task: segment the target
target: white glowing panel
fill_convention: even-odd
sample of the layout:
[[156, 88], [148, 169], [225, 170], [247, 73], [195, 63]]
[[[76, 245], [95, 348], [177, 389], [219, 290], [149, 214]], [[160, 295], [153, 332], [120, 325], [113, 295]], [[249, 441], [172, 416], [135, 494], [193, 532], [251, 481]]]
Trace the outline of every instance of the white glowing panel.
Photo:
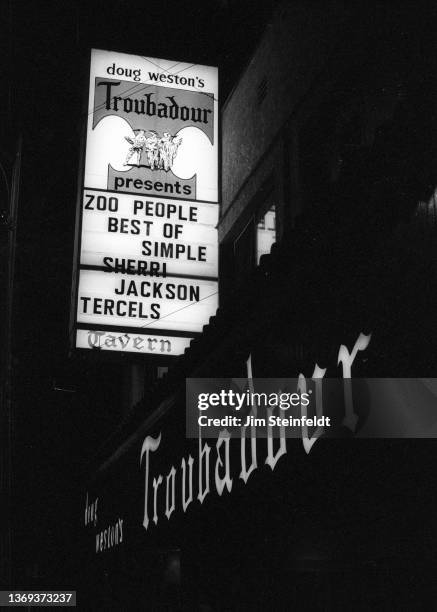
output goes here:
[[167, 278], [109, 273], [91, 270], [82, 270], [79, 283], [77, 319], [78, 323], [143, 328], [148, 330], [161, 329], [194, 332], [201, 332], [203, 326], [215, 313], [218, 306], [216, 281], [171, 277]]
[[[88, 189], [84, 191], [81, 252], [81, 264], [103, 267], [108, 270], [115, 267], [123, 268], [123, 258], [135, 260], [135, 266], [138, 270], [138, 262], [153, 261], [166, 266], [166, 273], [199, 276], [217, 277], [218, 269], [217, 231], [218, 213], [218, 205], [151, 197], [147, 198], [113, 192], [101, 192]], [[140, 263], [140, 269], [148, 270], [146, 265]]]
[[84, 187], [137, 193], [141, 195], [168, 196], [218, 202], [218, 68], [93, 49], [91, 57], [90, 88], [88, 112], [87, 150]]
[[100, 330], [86, 330], [78, 329], [76, 337], [76, 346], [80, 348], [121, 352], [128, 352], [137, 354], [171, 355], [176, 356], [182, 354], [189, 346], [191, 338], [168, 336], [161, 336], [150, 334], [119, 332], [115, 332]]
[[[97, 50], [92, 50], [91, 57], [84, 177], [80, 197], [78, 265], [75, 308], [76, 342], [79, 348], [127, 351], [122, 341], [113, 339], [138, 332], [138, 339], [146, 333], [148, 350], [134, 348], [131, 352], [156, 353], [156, 343], [147, 335], [156, 330], [160, 346], [167, 338], [172, 344], [171, 355], [183, 352], [192, 336], [199, 333], [218, 307], [218, 238], [218, 68]], [[99, 339], [99, 347], [94, 346], [90, 338]]]

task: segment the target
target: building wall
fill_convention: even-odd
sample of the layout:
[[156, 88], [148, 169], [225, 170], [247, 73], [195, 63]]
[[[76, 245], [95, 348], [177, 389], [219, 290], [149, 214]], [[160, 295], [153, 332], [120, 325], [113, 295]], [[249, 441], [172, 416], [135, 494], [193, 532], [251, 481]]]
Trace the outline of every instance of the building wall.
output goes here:
[[[400, 10], [392, 11], [380, 5], [371, 11], [332, 9], [330, 13], [321, 15], [317, 6], [282, 7], [277, 13], [223, 110], [222, 130], [223, 136], [222, 210], [219, 224], [221, 303], [241, 285], [239, 258], [241, 251], [235, 244], [249, 223], [254, 237], [267, 200], [276, 206], [276, 240], [291, 252], [287, 268], [290, 275], [302, 242], [307, 246], [322, 240], [329, 249], [340, 240], [346, 259], [360, 246], [367, 259], [377, 242], [387, 243], [389, 233], [396, 241], [396, 228], [405, 222], [410, 228], [408, 243], [412, 249], [414, 219], [412, 215], [421, 202], [429, 202], [435, 185], [434, 107], [431, 56], [419, 34], [424, 26]], [[423, 215], [423, 205], [416, 215], [432, 225], [433, 215]]]
[[[294, 111], [323, 66], [346, 14], [338, 5], [321, 6], [306, 3], [290, 6], [285, 4], [278, 10], [272, 22], [267, 28], [263, 38], [239, 82], [231, 94], [224, 108], [222, 119], [223, 148], [222, 173], [223, 177], [222, 194], [222, 216], [227, 213], [245, 182], [280, 132], [286, 120]], [[221, 225], [221, 236], [225, 235], [232, 224], [232, 217], [225, 218]]]

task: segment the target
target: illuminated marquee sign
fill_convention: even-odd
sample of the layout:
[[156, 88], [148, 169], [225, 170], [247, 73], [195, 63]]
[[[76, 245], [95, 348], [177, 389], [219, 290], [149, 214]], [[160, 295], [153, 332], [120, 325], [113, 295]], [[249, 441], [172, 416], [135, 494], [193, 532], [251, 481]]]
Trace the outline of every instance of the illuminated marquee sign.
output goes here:
[[74, 310], [75, 344], [79, 348], [175, 355], [182, 353], [193, 338], [216, 312], [218, 284], [217, 224], [218, 220], [218, 77], [216, 68], [97, 50], [93, 50], [91, 57], [84, 178], [79, 203]]

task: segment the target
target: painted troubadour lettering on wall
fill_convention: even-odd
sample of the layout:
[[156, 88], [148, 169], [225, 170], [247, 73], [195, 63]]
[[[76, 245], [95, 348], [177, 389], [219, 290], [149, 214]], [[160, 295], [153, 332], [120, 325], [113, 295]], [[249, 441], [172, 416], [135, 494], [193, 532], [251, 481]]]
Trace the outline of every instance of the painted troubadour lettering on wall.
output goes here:
[[[196, 500], [202, 504], [207, 495], [212, 494], [213, 486], [220, 497], [225, 492], [231, 493], [235, 479], [241, 479], [246, 485], [249, 478], [260, 466], [259, 459], [273, 471], [281, 458], [287, 454], [287, 441], [283, 426], [279, 428], [279, 435], [273, 435], [272, 427], [267, 426], [267, 436], [265, 440], [257, 439], [254, 426], [241, 426], [240, 431], [240, 460], [236, 466], [232, 463], [230, 453], [230, 442], [232, 435], [227, 428], [221, 429], [217, 439], [202, 440], [201, 426], [198, 430], [198, 451], [196, 459], [189, 454], [181, 459], [175, 459], [167, 474], [154, 475], [153, 463], [163, 441], [163, 437], [161, 432], [156, 436], [147, 435], [143, 442], [140, 453], [140, 466], [144, 471], [144, 501], [143, 526], [147, 531], [151, 526], [151, 521], [156, 526], [164, 515], [168, 521], [172, 514], [180, 508], [185, 513], [189, 505]], [[358, 419], [354, 409], [350, 384], [353, 364], [359, 352], [366, 350], [371, 340], [371, 334], [367, 335], [360, 333], [351, 351], [344, 344], [339, 347], [337, 365], [341, 365], [345, 392], [344, 399], [344, 417], [341, 423], [350, 430], [351, 434], [355, 433]], [[320, 384], [327, 370], [315, 364], [312, 379], [315, 384], [315, 408], [317, 416], [323, 416], [323, 400]], [[318, 427], [310, 434], [308, 425], [303, 423], [301, 427], [301, 437], [304, 450], [308, 455], [317, 441], [324, 433], [324, 427]], [[247, 387], [253, 393], [253, 376], [251, 355], [246, 363]], [[300, 373], [298, 381], [298, 390], [306, 389], [306, 378]], [[307, 416], [307, 402], [300, 401], [301, 416]], [[257, 411], [255, 404], [252, 409], [252, 414], [256, 417]]]

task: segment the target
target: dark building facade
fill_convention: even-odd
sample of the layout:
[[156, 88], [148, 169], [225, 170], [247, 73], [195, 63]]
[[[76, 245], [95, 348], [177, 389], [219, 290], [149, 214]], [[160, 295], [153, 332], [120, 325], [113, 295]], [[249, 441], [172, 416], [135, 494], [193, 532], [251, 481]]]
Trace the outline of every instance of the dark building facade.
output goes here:
[[[328, 10], [281, 5], [222, 111], [222, 205], [219, 225], [220, 259], [220, 308], [203, 332], [160, 380], [152, 384], [97, 456], [84, 490], [81, 588], [87, 600], [106, 609], [188, 610], [343, 609], [422, 609], [435, 599], [436, 493], [432, 469], [436, 452], [434, 439], [409, 439], [407, 425], [390, 439], [356, 439], [372, 408], [371, 397], [351, 425], [340, 416], [335, 436], [325, 436], [307, 448], [301, 440], [258, 439], [244, 446], [242, 440], [187, 440], [185, 436], [185, 382], [187, 378], [271, 378], [313, 376], [316, 365], [332, 378], [346, 377], [340, 346], [354, 354], [351, 377], [433, 377], [436, 366], [437, 333], [433, 305], [436, 294], [436, 118], [435, 65], [429, 16], [385, 7], [363, 11], [334, 5]], [[424, 429], [435, 429], [433, 415], [419, 404], [412, 411]], [[399, 417], [404, 426], [409, 417], [404, 411]]]

